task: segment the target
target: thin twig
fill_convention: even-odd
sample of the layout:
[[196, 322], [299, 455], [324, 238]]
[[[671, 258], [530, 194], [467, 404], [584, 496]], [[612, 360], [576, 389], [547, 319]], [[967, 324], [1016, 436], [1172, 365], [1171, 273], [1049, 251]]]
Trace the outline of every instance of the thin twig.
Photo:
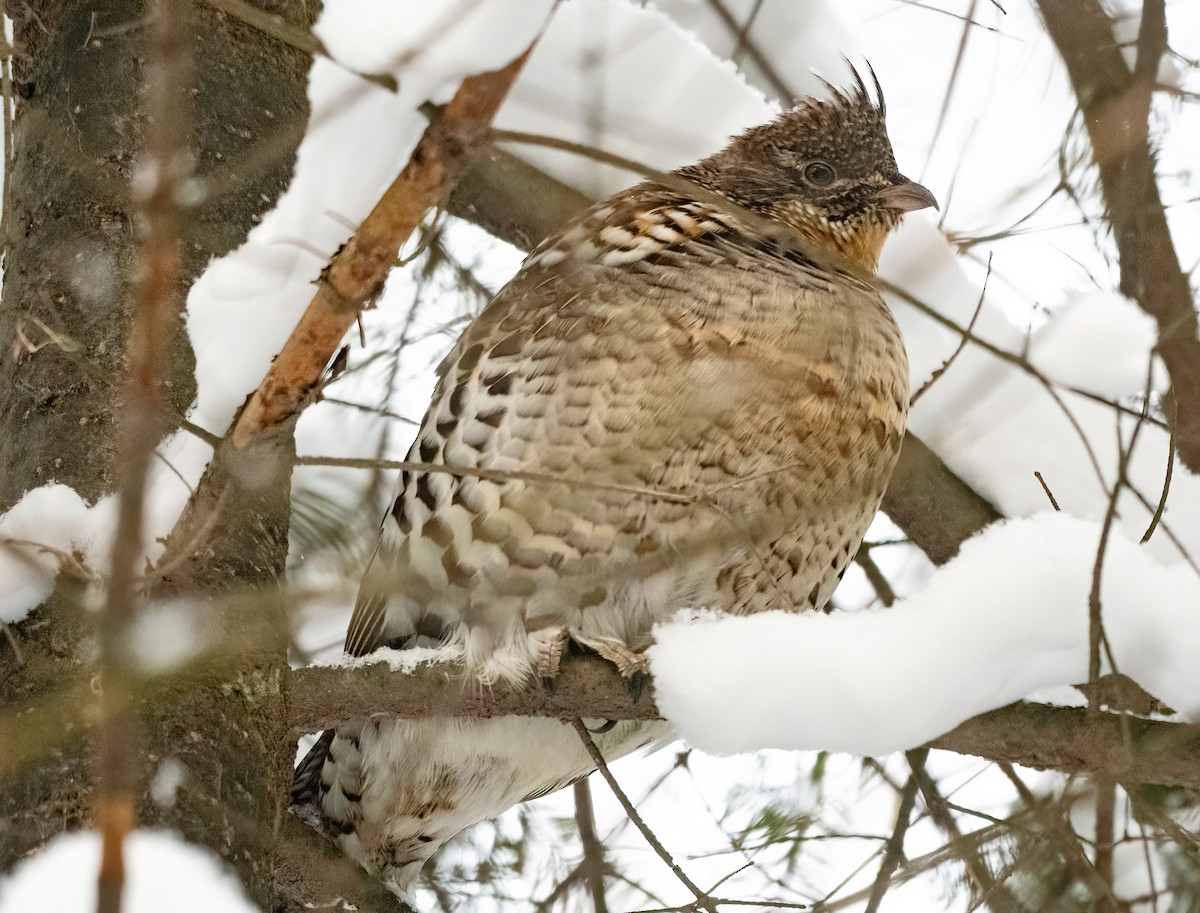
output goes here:
[[565, 485], [593, 490], [617, 492], [651, 498], [672, 503], [691, 504], [701, 500], [699, 496], [648, 487], [619, 484], [531, 471], [503, 470], [408, 461], [388, 460], [368, 458], [353, 458], [310, 456], [296, 457], [295, 465], [320, 466], [366, 469], [384, 469], [428, 473], [439, 473], [497, 481], [525, 481]]
[[1040, 471], [1035, 469], [1034, 475], [1041, 486], [1055, 512], [1060, 512], [1061, 508], [1058, 502]]
[[576, 717], [572, 723], [586, 750], [629, 818], [661, 860], [666, 864], [685, 887], [692, 892], [699, 907], [711, 913], [717, 913], [716, 907], [712, 899], [692, 881], [676, 862], [647, 824], [616, 780], [609, 769], [606, 761], [582, 719]]
[[944, 375], [953, 362], [965, 348], [972, 334], [985, 300], [988, 284], [992, 271], [992, 253], [988, 252], [987, 269], [976, 306], [964, 333], [960, 337], [959, 344], [947, 359], [935, 370], [910, 399], [910, 408], [914, 406], [935, 382]]
[[744, 49], [751, 60], [759, 69], [778, 97], [786, 102], [792, 100], [795, 96], [792, 90], [781, 76], [768, 56], [758, 47], [757, 43], [747, 40], [746, 32], [731, 11], [722, 0], [707, 0], [710, 7], [726, 27], [738, 40], [738, 47]]
[[[901, 794], [893, 833], [885, 845], [883, 858], [869, 898], [863, 913], [876, 913], [891, 883], [891, 879], [904, 856], [903, 848], [905, 836], [910, 825], [919, 783], [917, 775], [913, 773], [909, 778]], [[914, 752], [923, 761], [929, 749], [920, 749]]]
[[604, 878], [606, 871], [605, 848], [597, 833], [589, 783], [585, 778], [574, 784], [575, 816], [583, 852], [583, 859], [580, 865], [581, 874], [586, 883], [591, 896], [594, 913], [608, 913], [604, 885]]
[[[1172, 431], [1168, 448], [1167, 460], [1163, 484], [1159, 500], [1156, 506], [1150, 523], [1140, 541], [1143, 545], [1148, 542], [1161, 522], [1165, 509], [1170, 490], [1173, 475], [1175, 454], [1174, 431]], [[1176, 422], [1172, 422], [1172, 428]]]
[[143, 551], [142, 527], [149, 469], [162, 431], [161, 413], [172, 321], [177, 310], [180, 268], [180, 225], [178, 204], [189, 161], [186, 144], [190, 128], [188, 112], [189, 36], [187, 9], [167, 0], [152, 0], [147, 33], [145, 153], [134, 189], [143, 227], [140, 253], [141, 271], [131, 326], [117, 485], [118, 509], [107, 595], [100, 621], [101, 717], [97, 741], [98, 782], [95, 819], [102, 838], [97, 913], [120, 913], [124, 879], [123, 839], [134, 825], [140, 761], [132, 707], [135, 689], [133, 661], [129, 653], [129, 634], [136, 617], [138, 564]]
[[[926, 769], [926, 757], [910, 750], [906, 755], [911, 771], [917, 779], [924, 804], [931, 818], [947, 838], [952, 846], [963, 846], [959, 857], [975, 888], [979, 906], [986, 904], [996, 913], [1009, 913], [1020, 909], [1003, 877], [993, 876], [980, 846], [969, 848], [960, 843], [963, 835], [954, 817], [950, 812], [951, 804], [941, 793], [938, 786]], [[1007, 821], [991, 819], [995, 823], [1012, 827], [1011, 819]]]
[[928, 146], [931, 151], [936, 147], [939, 138], [944, 127], [954, 90], [961, 72], [966, 50], [970, 37], [978, 0], [971, 0], [963, 19], [963, 26], [951, 72], [947, 81], [942, 103], [931, 139]]

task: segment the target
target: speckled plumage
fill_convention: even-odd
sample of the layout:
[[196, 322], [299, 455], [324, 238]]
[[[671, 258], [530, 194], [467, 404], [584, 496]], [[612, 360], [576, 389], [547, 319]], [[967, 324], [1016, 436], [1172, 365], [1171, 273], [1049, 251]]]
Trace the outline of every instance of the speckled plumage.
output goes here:
[[[490, 472], [486, 478], [433, 471], [405, 473], [364, 580], [347, 639], [347, 652], [360, 656], [382, 645], [442, 644], [461, 653], [469, 675], [483, 682], [553, 673], [567, 637], [635, 672], [654, 623], [689, 605], [740, 613], [821, 608], [826, 604], [876, 511], [901, 446], [908, 395], [907, 363], [899, 332], [882, 299], [868, 284], [811, 256], [825, 249], [872, 271], [885, 236], [905, 211], [933, 204], [928, 192], [898, 174], [883, 124], [883, 111], [860, 82], [857, 91], [804, 101], [772, 123], [744, 133], [719, 154], [676, 173], [704, 192], [646, 182], [601, 203], [543, 243], [463, 335], [439, 368], [439, 382], [409, 460]], [[440, 844], [463, 827], [586, 775], [593, 767], [571, 728], [552, 720], [435, 720], [367, 722], [327, 734], [298, 771], [296, 800], [315, 807], [347, 852], [402, 893]], [[597, 737], [610, 758], [670, 736], [664, 724], [623, 722]], [[800, 245], [763, 234], [763, 218], [796, 231]]]

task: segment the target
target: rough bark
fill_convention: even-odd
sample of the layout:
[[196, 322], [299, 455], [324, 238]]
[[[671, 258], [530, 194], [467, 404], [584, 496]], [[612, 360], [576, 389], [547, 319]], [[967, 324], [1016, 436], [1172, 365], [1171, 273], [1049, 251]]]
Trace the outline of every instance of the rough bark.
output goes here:
[[[3, 306], [0, 323], [0, 511], [37, 485], [57, 479], [92, 500], [112, 491], [126, 339], [132, 307], [136, 233], [128, 187], [143, 138], [144, 8], [134, 0], [48, 0], [9, 6], [15, 22], [17, 102]], [[239, 562], [161, 581], [157, 595], [191, 594], [199, 628], [237, 633], [238, 649], [202, 666], [191, 666], [138, 694], [136, 705], [141, 754], [140, 822], [171, 826], [219, 853], [237, 868], [251, 896], [266, 907], [273, 895], [271, 842], [290, 778], [283, 612], [261, 590], [282, 572], [287, 530], [287, 474], [282, 474], [270, 502], [237, 507], [261, 508]], [[202, 267], [237, 244], [284, 190], [307, 115], [307, 55], [203, 4], [195, 5], [192, 53], [198, 63], [192, 97], [195, 172], [220, 189], [187, 214], [179, 302]], [[64, 575], [52, 599], [10, 632], [21, 656], [0, 643], [0, 705], [4, 727], [19, 734], [9, 750], [0, 750], [0, 866], [7, 867], [53, 834], [89, 822], [93, 787], [89, 725], [95, 675], [93, 619], [80, 608], [81, 587]], [[194, 398], [193, 361], [177, 314], [169, 373], [170, 414], [162, 417], [165, 432]], [[307, 30], [318, 10], [303, 0], [269, 0], [258, 5]], [[170, 803], [155, 802], [150, 783], [168, 758], [184, 776]]]
[[[112, 490], [114, 385], [121, 378], [134, 242], [128, 186], [141, 137], [142, 4], [137, 0], [48, 0], [9, 6], [14, 21], [16, 105], [3, 298], [0, 322], [0, 512], [8, 508], [28, 489], [51, 480], [61, 480], [92, 500]], [[300, 124], [305, 121], [307, 57], [202, 4], [197, 10], [194, 53], [198, 60], [193, 141], [199, 175], [220, 174], [223, 191], [191, 212], [185, 258], [189, 282], [212, 259], [235, 247], [287, 185]], [[170, 399], [180, 415], [194, 397], [193, 361], [183, 333], [177, 333], [172, 362]], [[261, 4], [307, 24], [315, 12], [299, 0]], [[269, 155], [257, 155], [255, 169], [239, 174], [239, 164], [265, 143], [274, 147]]]
[[[63, 481], [91, 501], [113, 490], [115, 389], [122, 375], [125, 329], [129, 319], [134, 239], [127, 188], [142, 136], [139, 113], [141, 37], [137, 28], [120, 29], [142, 16], [139, 0], [49, 2], [13, 6], [15, 54], [14, 79], [18, 94], [14, 122], [10, 199], [5, 201], [7, 232], [3, 308], [0, 312], [0, 467], [0, 512], [8, 508], [28, 489], [53, 480]], [[181, 343], [171, 355], [172, 406], [182, 411], [193, 396], [192, 357]]]

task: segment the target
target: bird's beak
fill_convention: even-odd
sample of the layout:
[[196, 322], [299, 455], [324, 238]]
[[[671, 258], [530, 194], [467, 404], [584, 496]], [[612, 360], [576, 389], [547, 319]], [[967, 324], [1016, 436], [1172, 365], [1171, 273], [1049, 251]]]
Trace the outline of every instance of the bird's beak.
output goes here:
[[881, 189], [875, 193], [875, 199], [881, 202], [883, 206], [905, 213], [931, 207], [938, 209], [937, 201], [931, 192], [924, 186], [901, 176], [893, 183]]

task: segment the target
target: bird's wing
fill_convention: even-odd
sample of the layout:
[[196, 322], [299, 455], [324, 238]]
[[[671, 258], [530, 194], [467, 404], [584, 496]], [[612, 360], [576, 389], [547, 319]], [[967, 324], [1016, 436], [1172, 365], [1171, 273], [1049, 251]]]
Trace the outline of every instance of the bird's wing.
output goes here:
[[[681, 379], [664, 378], [638, 354], [639, 303], [609, 288], [603, 301], [589, 277], [533, 269], [508, 286], [463, 335], [441, 367], [439, 382], [408, 459], [431, 468], [402, 472], [394, 504], [384, 519], [377, 548], [364, 577], [345, 643], [347, 652], [360, 656], [388, 643], [398, 646], [437, 643], [464, 622], [492, 636], [480, 649], [488, 653], [500, 639], [516, 635], [536, 591], [562, 595], [563, 572], [608, 545], [617, 532], [610, 527], [632, 498], [622, 487], [640, 485], [638, 456], [629, 448], [644, 424], [670, 408]], [[596, 483], [617, 486], [589, 490]]]
[[[519, 273], [469, 327], [439, 368], [439, 382], [408, 459], [431, 468], [405, 471], [363, 582], [346, 641], [347, 652], [360, 656], [382, 646], [434, 645], [470, 633], [467, 651], [487, 656], [502, 644], [540, 629], [575, 625], [588, 606], [612, 603], [612, 580], [637, 557], [640, 574], [654, 563], [653, 552], [669, 542], [677, 554], [681, 535], [698, 533], [694, 508], [644, 492], [652, 488], [686, 493], [699, 481], [706, 444], [695, 437], [733, 397], [721, 365], [737, 365], [742, 339], [722, 332], [722, 314], [737, 308], [742, 325], [751, 325], [754, 295], [772, 292], [783, 281], [794, 292], [795, 278], [746, 270], [747, 250], [725, 216], [644, 185], [605, 203], [540, 246]], [[719, 272], [694, 267], [717, 265], [729, 278], [724, 288], [703, 277]]]

